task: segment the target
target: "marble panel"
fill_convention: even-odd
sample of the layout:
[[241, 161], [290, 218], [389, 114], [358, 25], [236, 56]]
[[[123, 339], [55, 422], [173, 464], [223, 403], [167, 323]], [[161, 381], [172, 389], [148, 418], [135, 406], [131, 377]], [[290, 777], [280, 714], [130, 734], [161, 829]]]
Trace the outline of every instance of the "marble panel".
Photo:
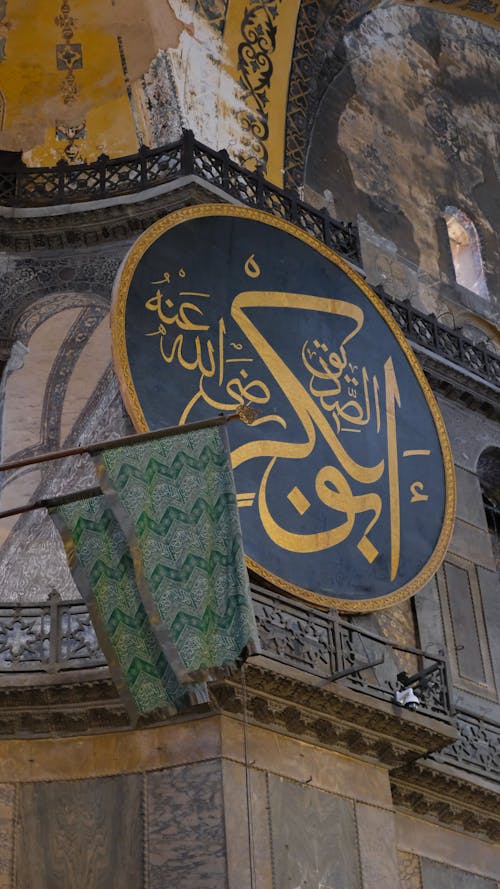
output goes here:
[[[392, 806], [387, 769], [346, 756], [266, 729], [250, 726], [247, 731], [248, 749], [248, 759], [258, 768], [299, 781], [308, 781], [312, 786], [361, 801], [388, 807]], [[221, 722], [222, 756], [244, 762], [243, 725], [238, 721], [222, 716]]]
[[457, 517], [484, 530], [487, 530], [486, 514], [484, 509], [479, 479], [476, 474], [457, 466], [455, 472], [456, 477], [457, 507], [456, 513]]
[[14, 835], [15, 801], [16, 789], [14, 785], [8, 784], [2, 784], [0, 787], [0, 889], [11, 889], [12, 881], [13, 856], [14, 848]]
[[452, 539], [449, 547], [449, 551], [468, 560], [491, 570], [495, 570], [495, 562], [492, 549], [491, 538], [488, 532], [480, 529], [459, 519], [456, 519]]
[[143, 886], [143, 837], [141, 803], [142, 780], [140, 775], [67, 782], [53, 782], [21, 785], [19, 792], [19, 810], [16, 834], [16, 889], [45, 889], [59, 887], [67, 889], [119, 889]]
[[401, 889], [422, 889], [422, 885], [420, 865], [420, 860], [417, 855], [411, 853], [398, 851], [398, 859]]
[[216, 757], [220, 754], [219, 717], [207, 717], [143, 730], [109, 733], [85, 737], [75, 737], [0, 741], [0, 781], [38, 781], [85, 778], [123, 773], [155, 770], [163, 767], [201, 761]]
[[396, 855], [396, 846], [394, 817], [391, 812], [362, 804], [356, 804], [356, 813], [363, 880], [363, 889], [400, 889], [398, 866]]
[[442, 827], [412, 816], [398, 813], [396, 819], [397, 847], [401, 850], [476, 874], [500, 881], [500, 845], [465, 835], [461, 832]]
[[446, 648], [445, 634], [439, 594], [435, 576], [414, 597], [418, 626], [420, 645], [424, 650], [435, 653]]
[[225, 837], [222, 796], [222, 777], [220, 760], [149, 773], [147, 777], [147, 838], [149, 883], [150, 889], [165, 889], [169, 886], [182, 889], [227, 889]]
[[499, 604], [500, 582], [498, 573], [478, 567], [477, 571], [486, 627], [491, 658], [493, 669], [495, 673], [495, 679], [497, 691], [500, 691], [500, 611]]
[[496, 881], [477, 875], [473, 873], [423, 858], [421, 862], [423, 889], [497, 889]]
[[252, 768], [245, 769], [244, 765], [230, 761], [223, 761], [224, 812], [226, 829], [229, 889], [273, 889], [272, 862], [266, 773]]
[[274, 880], [275, 889], [343, 889], [361, 889], [362, 885], [354, 808], [353, 802], [307, 785], [294, 782], [272, 775], [269, 779], [269, 790]]

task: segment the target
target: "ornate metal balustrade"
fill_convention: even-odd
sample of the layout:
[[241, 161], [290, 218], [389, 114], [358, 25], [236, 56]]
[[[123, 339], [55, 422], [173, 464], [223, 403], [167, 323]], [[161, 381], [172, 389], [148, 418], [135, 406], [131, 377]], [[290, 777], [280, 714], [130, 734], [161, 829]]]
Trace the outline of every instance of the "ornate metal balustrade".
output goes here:
[[[343, 681], [352, 688], [387, 701], [393, 701], [395, 692], [401, 687], [397, 679], [399, 670], [397, 652], [411, 653], [420, 670], [435, 665], [434, 671], [423, 689], [418, 692], [421, 703], [419, 710], [448, 722], [452, 715], [445, 662], [442, 658], [404, 647], [372, 634], [330, 614], [324, 614], [254, 586], [252, 590], [255, 612], [264, 654], [270, 658], [312, 674], [327, 685], [340, 673], [347, 673]], [[55, 592], [47, 603], [22, 606], [0, 605], [0, 674], [52, 673], [106, 666], [106, 662], [98, 642], [85, 604], [80, 601], [62, 601]], [[377, 666], [362, 669], [377, 660]]]
[[467, 711], [457, 711], [457, 725], [460, 735], [456, 742], [443, 750], [431, 755], [435, 761], [452, 765], [458, 768], [478, 774], [500, 782], [500, 724], [476, 715]]
[[[370, 696], [393, 703], [395, 694], [402, 686], [397, 677], [401, 669], [401, 659], [410, 657], [418, 672], [427, 674], [422, 685], [414, 687], [420, 702], [416, 711], [456, 725], [460, 734], [458, 741], [428, 758], [500, 782], [500, 725], [464, 710], [454, 712], [445, 659], [422, 651], [405, 647], [371, 633], [331, 613], [323, 613], [253, 585], [252, 593], [263, 653], [270, 659], [308, 673], [325, 686], [336, 681]], [[56, 592], [47, 602], [22, 606], [0, 605], [0, 674], [19, 678], [20, 683], [29, 685], [28, 674], [37, 674], [37, 685], [42, 675], [57, 673], [71, 678], [71, 672], [77, 670], [80, 681], [88, 671], [107, 666], [98, 642], [85, 604], [80, 601], [62, 601]]]
[[[62, 160], [55, 167], [31, 168], [21, 165], [17, 168], [0, 171], [0, 206], [39, 207], [99, 200], [126, 196], [177, 180], [181, 177], [193, 175], [217, 187], [244, 204], [264, 210], [294, 223], [349, 260], [359, 265], [361, 261], [357, 226], [332, 219], [326, 211], [318, 211], [300, 200], [297, 192], [280, 190], [257, 173], [251, 173], [231, 161], [226, 151], [215, 151], [195, 140], [191, 132], [185, 131], [181, 139], [169, 145], [152, 149], [143, 146], [137, 154], [115, 159], [102, 155], [92, 164], [72, 165]], [[425, 315], [414, 308], [409, 301], [400, 302], [393, 299], [381, 289], [375, 288], [402, 330], [410, 341], [500, 388], [500, 357], [482, 345], [473, 344], [459, 329], [453, 330], [438, 322], [434, 315]]]
[[38, 207], [122, 197], [172, 182], [184, 176], [195, 176], [222, 189], [225, 193], [250, 206], [272, 213], [297, 225], [348, 259], [360, 263], [358, 234], [356, 226], [331, 219], [327, 211], [319, 212], [300, 200], [297, 192], [287, 192], [271, 184], [258, 173], [251, 173], [230, 160], [227, 151], [215, 151], [195, 140], [191, 131], [184, 131], [182, 138], [170, 145], [151, 149], [143, 146], [137, 154], [115, 159], [102, 155], [93, 163], [73, 165], [61, 160], [55, 167], [31, 168], [21, 165], [17, 168], [0, 171], [0, 206]]
[[460, 328], [453, 330], [439, 323], [433, 314], [425, 315], [413, 307], [409, 300], [402, 302], [394, 300], [380, 288], [374, 288], [387, 307], [409, 341], [423, 347], [456, 365], [486, 380], [495, 386], [500, 387], [500, 357], [491, 351], [483, 344], [476, 345], [464, 336]]
[[429, 675], [417, 690], [419, 702], [416, 710], [449, 722], [454, 715], [447, 675], [447, 667], [444, 658], [403, 646], [362, 629], [332, 613], [324, 614], [254, 586], [252, 594], [259, 633], [264, 655], [312, 674], [326, 685], [339, 679], [353, 689], [392, 703], [402, 686], [397, 677], [402, 670], [402, 658], [409, 655], [419, 672], [427, 671]]
[[0, 673], [51, 673], [74, 669], [94, 668], [107, 665], [97, 640], [86, 605], [81, 601], [62, 601], [57, 593], [53, 593], [47, 603], [20, 606], [12, 605], [0, 605]]

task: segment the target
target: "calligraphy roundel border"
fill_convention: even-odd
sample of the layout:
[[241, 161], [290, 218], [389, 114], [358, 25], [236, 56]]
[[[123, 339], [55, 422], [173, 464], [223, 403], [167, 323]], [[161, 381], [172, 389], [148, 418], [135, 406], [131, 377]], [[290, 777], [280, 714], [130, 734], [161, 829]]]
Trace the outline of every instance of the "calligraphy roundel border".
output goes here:
[[363, 613], [385, 609], [410, 597], [423, 587], [438, 569], [447, 550], [453, 530], [456, 496], [453, 458], [444, 421], [432, 391], [419, 363], [396, 321], [382, 302], [354, 269], [333, 251], [306, 232], [290, 223], [259, 210], [226, 204], [200, 204], [177, 210], [153, 224], [138, 238], [126, 256], [118, 273], [113, 291], [111, 314], [112, 348], [113, 360], [125, 406], [137, 431], [144, 432], [149, 430], [133, 381], [126, 348], [125, 321], [127, 298], [132, 278], [139, 262], [149, 247], [164, 233], [186, 221], [211, 216], [224, 216], [244, 218], [277, 228], [300, 240], [341, 269], [364, 294], [391, 330], [414, 372], [434, 421], [442, 453], [445, 479], [445, 507], [442, 527], [433, 552], [418, 574], [400, 588], [388, 594], [374, 598], [350, 600], [322, 595], [295, 585], [273, 573], [246, 555], [247, 566], [258, 576], [297, 598], [322, 608], [334, 607], [343, 612]]

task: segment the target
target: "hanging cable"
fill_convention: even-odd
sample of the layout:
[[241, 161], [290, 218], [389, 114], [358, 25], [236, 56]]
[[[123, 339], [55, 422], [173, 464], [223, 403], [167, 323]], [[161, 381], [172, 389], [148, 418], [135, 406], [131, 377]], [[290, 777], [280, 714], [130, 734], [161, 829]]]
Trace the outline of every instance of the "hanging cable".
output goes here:
[[246, 662], [241, 669], [243, 700], [243, 728], [244, 750], [245, 781], [246, 793], [248, 832], [249, 865], [250, 867], [250, 885], [251, 889], [255, 889], [256, 885], [255, 878], [255, 869], [254, 846], [252, 805], [250, 775], [250, 766], [248, 748], [248, 734], [247, 705]]

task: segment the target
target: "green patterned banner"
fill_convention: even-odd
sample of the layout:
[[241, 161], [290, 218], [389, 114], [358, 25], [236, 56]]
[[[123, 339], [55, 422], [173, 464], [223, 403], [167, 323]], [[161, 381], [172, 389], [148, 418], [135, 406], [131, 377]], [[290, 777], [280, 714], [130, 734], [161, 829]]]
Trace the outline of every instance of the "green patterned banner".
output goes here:
[[160, 709], [171, 715], [194, 703], [205, 703], [208, 699], [205, 685], [187, 686], [181, 684], [167, 661], [151, 629], [137, 586], [132, 559], [125, 536], [104, 497], [96, 497], [64, 505], [50, 512], [64, 540], [68, 561], [76, 583], [88, 607], [101, 647], [105, 654], [116, 686], [131, 718], [134, 723], [138, 715]]
[[113, 678], [131, 717], [161, 709], [172, 715], [192, 704], [208, 702], [205, 680], [216, 678], [258, 649], [258, 639], [245, 564], [229, 453], [218, 428], [209, 428], [108, 451], [95, 458], [104, 495], [62, 505], [50, 512], [63, 537], [74, 580], [87, 604], [101, 645], [109, 663]]
[[213, 678], [259, 648], [245, 562], [230, 455], [219, 428], [209, 428], [105, 452], [96, 458], [99, 481], [127, 537], [134, 562], [139, 590], [154, 632], [167, 659], [181, 683]]

